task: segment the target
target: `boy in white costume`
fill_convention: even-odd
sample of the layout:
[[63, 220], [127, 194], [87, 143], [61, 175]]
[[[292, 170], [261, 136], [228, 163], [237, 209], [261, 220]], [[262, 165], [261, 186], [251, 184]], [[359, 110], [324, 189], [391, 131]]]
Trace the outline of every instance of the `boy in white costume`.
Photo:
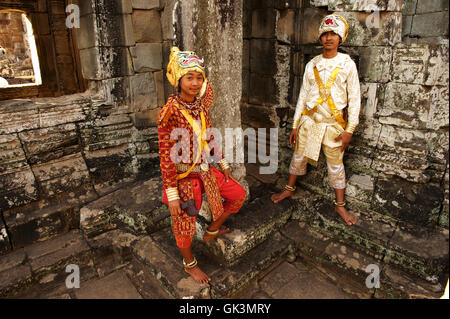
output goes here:
[[307, 170], [307, 162], [316, 166], [321, 148], [326, 156], [327, 163], [329, 183], [335, 191], [336, 198], [334, 202], [335, 210], [349, 226], [356, 223], [356, 217], [347, 211], [344, 197], [346, 182], [343, 161], [344, 152], [350, 142], [353, 132], [359, 123], [360, 103], [360, 85], [356, 65], [349, 55], [338, 52], [339, 45], [345, 41], [348, 34], [348, 24], [344, 18], [336, 14], [325, 16], [319, 28], [318, 36], [323, 48], [323, 53], [312, 59], [306, 66], [301, 89], [294, 117], [293, 128], [290, 135], [290, 144], [296, 148], [289, 169], [290, 174], [288, 183], [282, 192], [272, 195], [271, 200], [276, 203], [294, 194], [297, 176], [305, 175]]

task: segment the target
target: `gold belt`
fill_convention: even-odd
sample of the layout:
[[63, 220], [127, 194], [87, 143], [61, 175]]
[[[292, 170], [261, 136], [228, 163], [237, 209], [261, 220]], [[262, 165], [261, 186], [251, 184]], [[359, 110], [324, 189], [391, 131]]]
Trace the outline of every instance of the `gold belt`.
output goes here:
[[[205, 172], [209, 170], [209, 164], [205, 163], [200, 163], [202, 164], [198, 164], [192, 168], [191, 173], [196, 173]], [[191, 167], [193, 165], [189, 164], [176, 164], [176, 166], [177, 172], [181, 172], [180, 173], [188, 171]]]
[[327, 117], [320, 113], [320, 112], [317, 111], [312, 114], [307, 114], [312, 120], [318, 124], [321, 123], [325, 123], [332, 124], [337, 123], [336, 119], [333, 117]]

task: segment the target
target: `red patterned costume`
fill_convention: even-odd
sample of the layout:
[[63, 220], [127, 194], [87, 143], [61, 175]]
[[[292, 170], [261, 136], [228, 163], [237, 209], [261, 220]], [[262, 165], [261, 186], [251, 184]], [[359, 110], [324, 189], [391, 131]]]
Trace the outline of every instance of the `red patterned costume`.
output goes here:
[[[180, 170], [179, 165], [171, 160], [171, 151], [179, 141], [170, 139], [171, 133], [174, 129], [183, 128], [189, 132], [189, 145], [190, 155], [188, 161], [183, 161], [184, 167], [191, 167], [194, 160], [194, 129], [182, 113], [183, 109], [196, 121], [201, 121], [201, 112], [203, 111], [207, 128], [212, 128], [209, 111], [213, 103], [214, 94], [211, 86], [208, 82], [204, 96], [196, 98], [195, 102], [189, 105], [181, 99], [180, 95], [171, 95], [166, 104], [160, 111], [158, 122], [159, 152], [161, 169], [164, 187], [163, 203], [168, 204], [166, 189], [176, 188], [182, 203], [194, 198], [196, 207], [200, 209], [202, 201], [202, 194], [206, 193], [214, 222], [224, 213], [237, 213], [245, 199], [245, 191], [242, 186], [230, 179], [226, 182], [223, 173], [207, 163], [208, 170], [199, 170], [200, 164], [204, 162], [204, 158], [194, 167], [198, 168], [186, 177], [179, 179]], [[190, 246], [192, 237], [196, 232], [195, 222], [197, 217], [191, 217], [185, 211], [177, 217], [172, 216], [172, 227], [178, 246], [182, 248]]]

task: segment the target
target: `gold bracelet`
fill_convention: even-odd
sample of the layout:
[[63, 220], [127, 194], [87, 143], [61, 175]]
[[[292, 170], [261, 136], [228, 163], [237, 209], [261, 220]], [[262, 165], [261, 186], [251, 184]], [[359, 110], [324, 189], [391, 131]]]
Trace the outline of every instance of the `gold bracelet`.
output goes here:
[[218, 164], [222, 170], [223, 171], [230, 168], [229, 164], [228, 163], [225, 158], [223, 159], [222, 160], [218, 162]]
[[346, 129], [344, 130], [348, 133], [353, 134], [357, 126], [357, 125], [352, 123], [348, 123]]
[[346, 201], [338, 202], [335, 200], [333, 200], [334, 205], [339, 207], [343, 207], [346, 206]]
[[292, 187], [288, 185], [285, 185], [284, 188], [286, 190], [293, 192], [297, 189], [296, 188], [295, 186], [293, 187]]
[[178, 189], [175, 187], [169, 187], [171, 188], [167, 188], [166, 191], [168, 201], [170, 201], [179, 200], [180, 198], [178, 193]]
[[192, 262], [188, 263], [185, 262], [184, 257], [183, 260], [183, 266], [186, 268], [191, 269], [197, 266], [197, 261], [195, 257], [194, 256], [194, 260]]

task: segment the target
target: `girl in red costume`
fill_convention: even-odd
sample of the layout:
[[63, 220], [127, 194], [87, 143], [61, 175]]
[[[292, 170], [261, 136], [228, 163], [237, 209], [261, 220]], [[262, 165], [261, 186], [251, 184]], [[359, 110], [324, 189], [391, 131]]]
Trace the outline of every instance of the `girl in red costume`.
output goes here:
[[[212, 87], [206, 79], [203, 61], [191, 51], [181, 51], [176, 47], [172, 47], [167, 71], [167, 77], [170, 83], [179, 90], [179, 94], [170, 96], [165, 106], [161, 109], [158, 121], [158, 129], [160, 164], [164, 187], [164, 193], [163, 202], [169, 206], [172, 219], [172, 228], [177, 244], [183, 257], [184, 269], [199, 283], [207, 283], [212, 279], [200, 269], [191, 249], [192, 237], [196, 232], [196, 216], [189, 216], [186, 211], [181, 209], [180, 204], [194, 198], [196, 208], [200, 210], [202, 199], [202, 193], [206, 194], [212, 213], [212, 222], [206, 230], [203, 240], [207, 242], [229, 231], [222, 223], [231, 215], [238, 212], [245, 199], [245, 190], [232, 176], [228, 164], [218, 148], [214, 147], [214, 157], [222, 159], [218, 162], [221, 172], [208, 163], [202, 153], [209, 150], [213, 137], [209, 142], [201, 139], [206, 130], [212, 127], [209, 112], [212, 105], [214, 96]], [[189, 133], [189, 140], [171, 133], [180, 131], [179, 128]], [[181, 162], [179, 156], [186, 148], [190, 152], [184, 152]], [[177, 149], [180, 144], [182, 149]]]

